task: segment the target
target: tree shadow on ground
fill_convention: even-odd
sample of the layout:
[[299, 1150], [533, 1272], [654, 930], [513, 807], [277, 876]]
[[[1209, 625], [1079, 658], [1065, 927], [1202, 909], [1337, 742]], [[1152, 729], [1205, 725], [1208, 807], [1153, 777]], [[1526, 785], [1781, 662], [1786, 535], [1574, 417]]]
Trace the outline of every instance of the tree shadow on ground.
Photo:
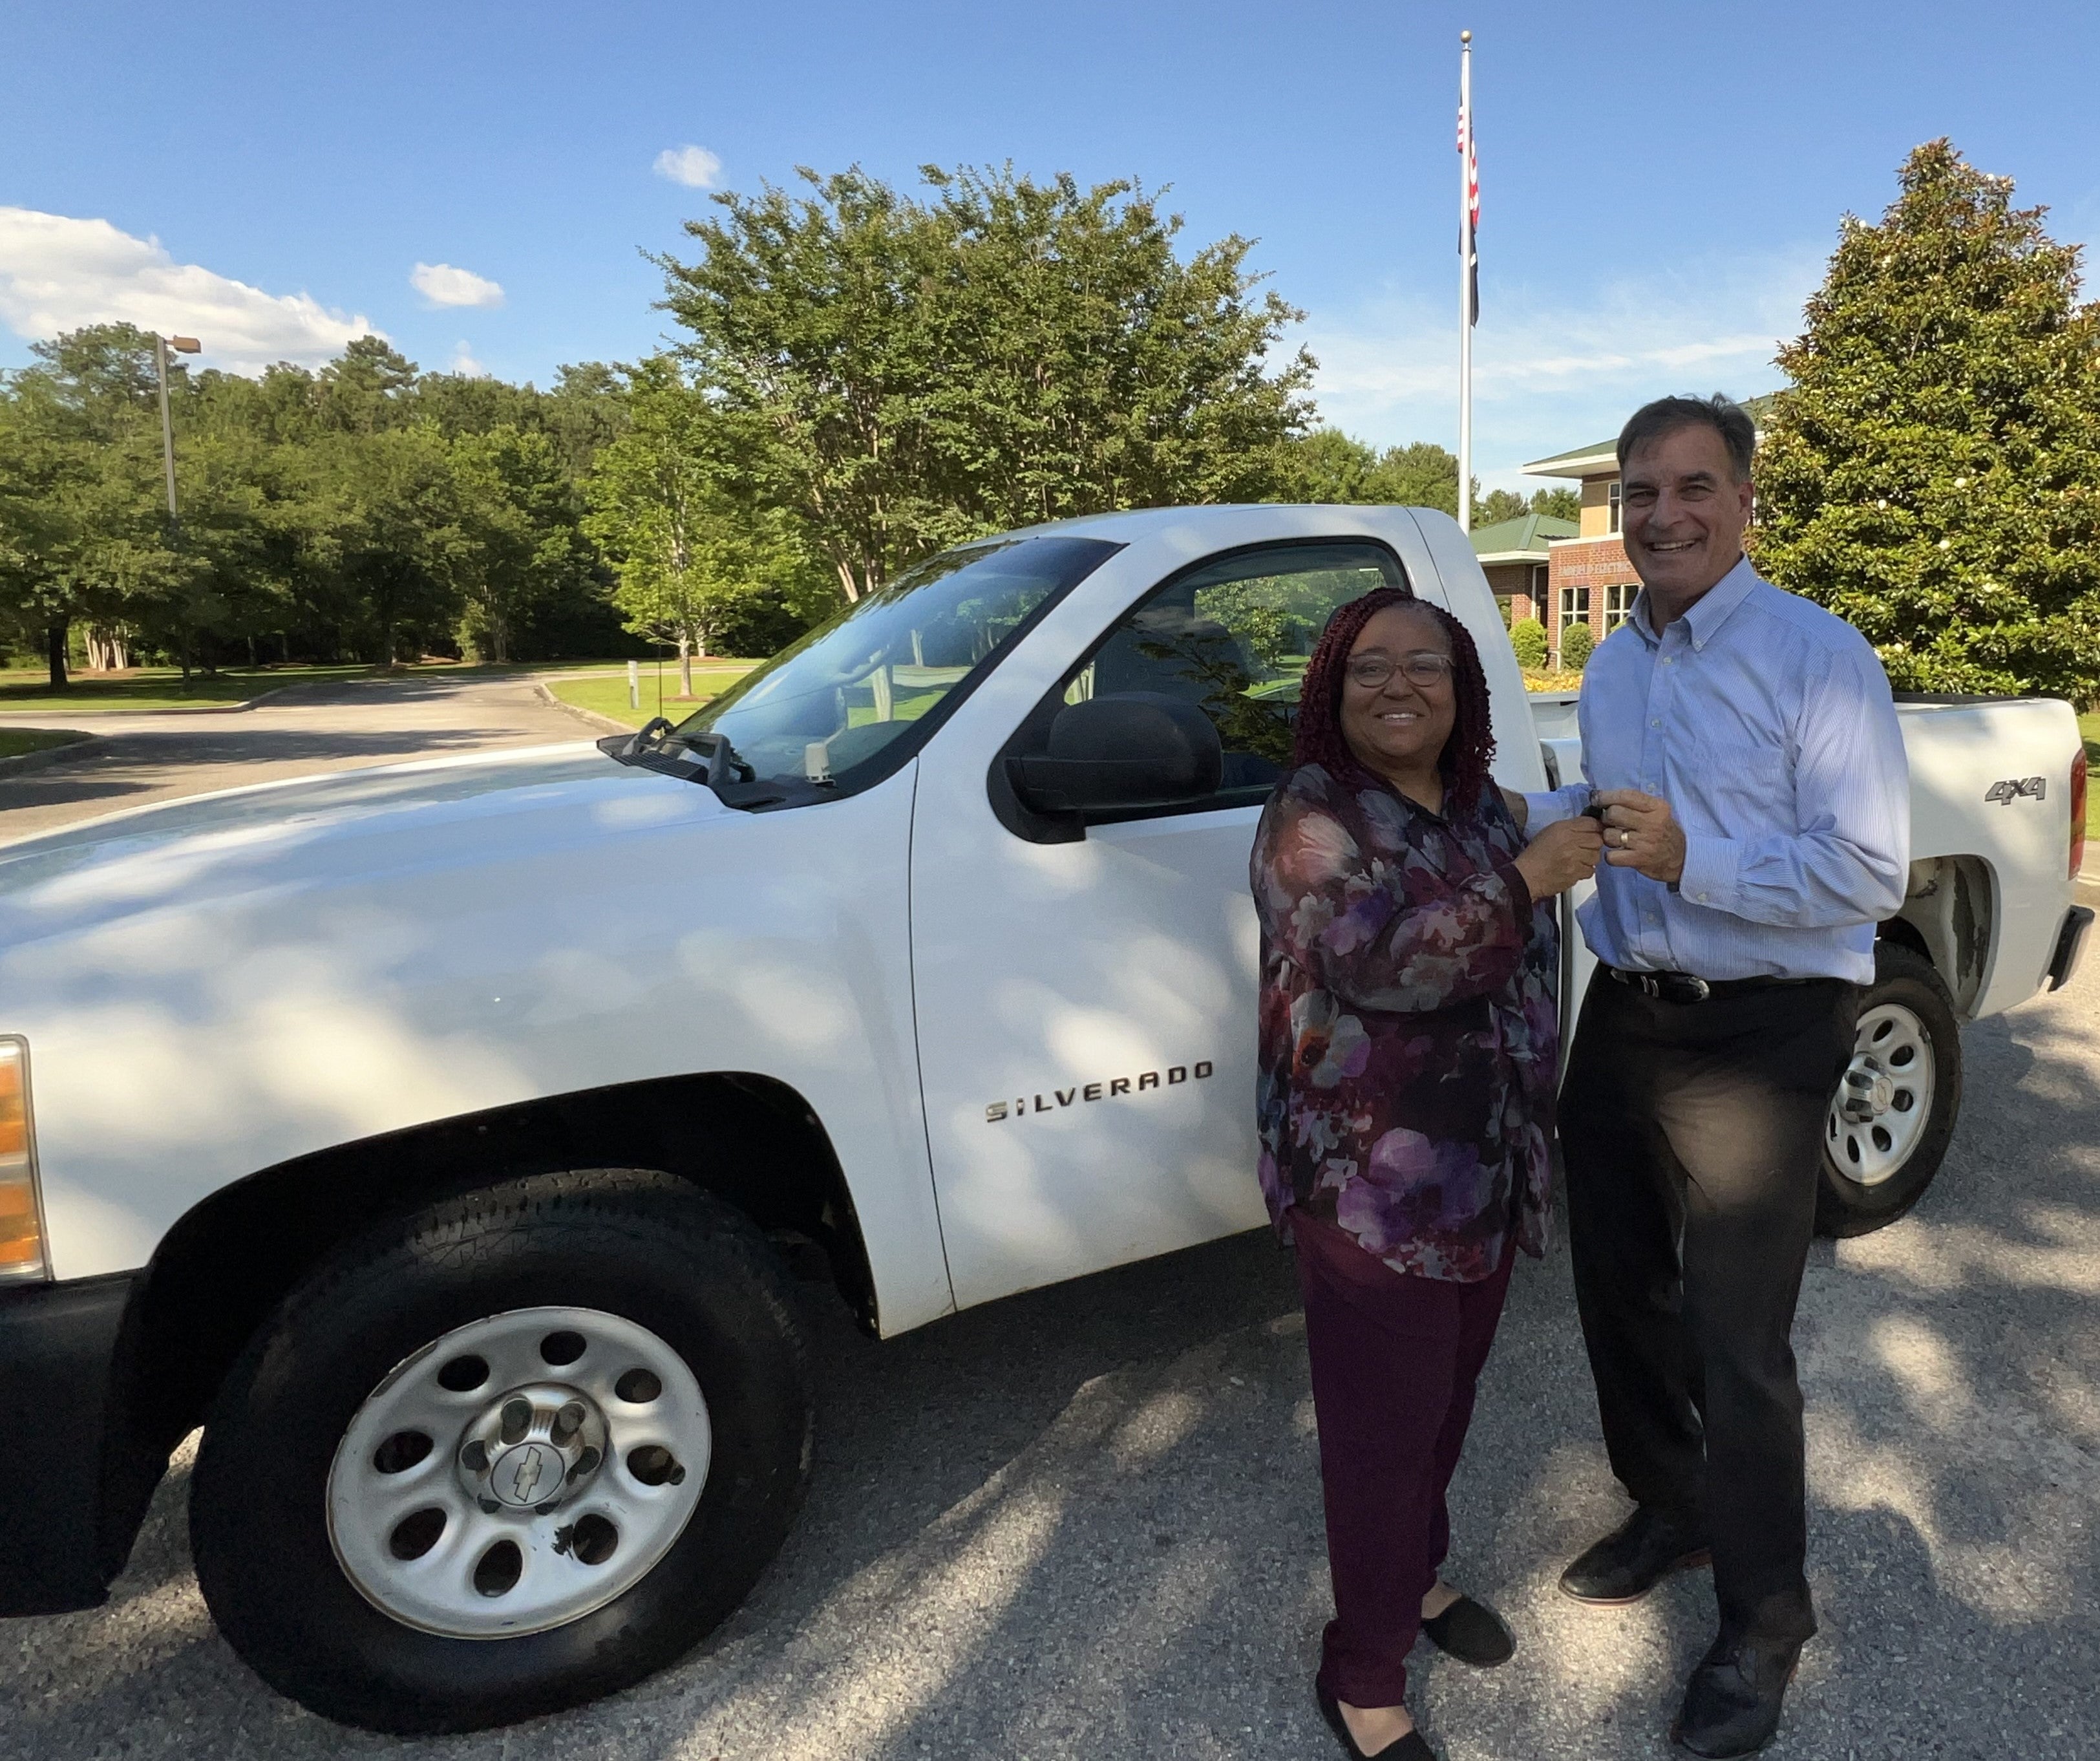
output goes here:
[[[0, 1755], [173, 1754], [677, 1758], [1260, 1757], [1328, 1753], [1308, 1688], [1328, 1603], [1302, 1327], [1288, 1259], [1258, 1234], [994, 1304], [880, 1346], [855, 1335], [827, 1292], [805, 1289], [824, 1400], [816, 1486], [800, 1528], [744, 1609], [692, 1657], [615, 1700], [503, 1732], [412, 1743], [338, 1730], [274, 1697], [247, 1675], [207, 1623], [180, 1543], [181, 1483], [171, 1481], [110, 1609], [0, 1628], [0, 1694], [11, 1702]], [[1800, 1336], [1811, 1431], [1812, 1573], [1825, 1630], [1807, 1654], [1775, 1754], [1831, 1761], [2004, 1752], [2065, 1759], [2086, 1751], [2081, 1722], [2095, 1657], [2100, 1432], [2100, 1030], [2091, 978], [2078, 991], [1972, 1032], [1965, 1119], [1940, 1181], [1904, 1223], [1819, 1254], [1807, 1283]], [[1589, 1611], [1554, 1590], [1560, 1566], [1626, 1508], [1604, 1463], [1563, 1253], [1520, 1269], [1454, 1496], [1454, 1578], [1503, 1607], [1521, 1644], [1506, 1670], [1476, 1673], [1418, 1648], [1412, 1701], [1449, 1761], [1665, 1756], [1669, 1716], [1714, 1624], [1710, 1579], [1687, 1573], [1632, 1609]]]

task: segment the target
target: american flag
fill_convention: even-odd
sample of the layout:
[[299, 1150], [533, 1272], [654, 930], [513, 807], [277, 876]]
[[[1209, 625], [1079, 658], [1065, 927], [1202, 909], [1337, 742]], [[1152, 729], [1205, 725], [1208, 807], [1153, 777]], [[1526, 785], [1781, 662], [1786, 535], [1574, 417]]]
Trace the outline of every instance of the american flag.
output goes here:
[[1465, 188], [1465, 210], [1461, 242], [1462, 259], [1470, 271], [1470, 319], [1476, 325], [1479, 314], [1477, 233], [1479, 221], [1479, 186], [1476, 138], [1467, 105], [1462, 95], [1458, 125], [1457, 148], [1462, 157]]

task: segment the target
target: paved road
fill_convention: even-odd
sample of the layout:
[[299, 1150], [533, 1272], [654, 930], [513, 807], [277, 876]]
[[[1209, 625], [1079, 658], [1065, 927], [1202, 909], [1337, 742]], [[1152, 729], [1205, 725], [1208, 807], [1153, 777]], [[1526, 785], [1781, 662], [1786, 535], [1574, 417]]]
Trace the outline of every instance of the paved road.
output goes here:
[[[539, 696], [529, 679], [431, 675], [289, 687], [246, 711], [104, 713], [76, 718], [79, 726], [103, 738], [82, 754], [20, 775], [0, 770], [0, 841], [24, 836], [74, 821], [162, 799], [332, 769], [351, 768], [470, 751], [589, 738], [594, 728]], [[63, 725], [63, 715], [5, 714], [0, 725]]]
[[[747, 1606], [702, 1652], [632, 1693], [570, 1715], [475, 1737], [404, 1744], [329, 1727], [262, 1689], [214, 1633], [188, 1570], [179, 1461], [108, 1609], [0, 1627], [0, 1758], [399, 1756], [417, 1761], [630, 1761], [1316, 1757], [1332, 1752], [1307, 1691], [1326, 1600], [1301, 1320], [1286, 1260], [1255, 1235], [990, 1306], [880, 1346], [858, 1338], [827, 1295], [807, 1292], [824, 1389], [818, 1488], [796, 1536]], [[1970, 1032], [1967, 1105], [1948, 1163], [1917, 1214], [1878, 1235], [1817, 1249], [1798, 1331], [1811, 1412], [1815, 1577], [1824, 1633], [1807, 1653], [1776, 1755], [1835, 1761], [2009, 1755], [2040, 1761], [2092, 1756], [2100, 1591], [2100, 974]], [[1513, 1665], [1483, 1675], [1419, 1650], [1415, 1704], [1450, 1761], [1601, 1761], [1669, 1754], [1661, 1732], [1710, 1625], [1705, 1582], [1686, 1578], [1632, 1610], [1586, 1612], [1553, 1591], [1559, 1565], [1621, 1513], [1595, 1432], [1564, 1254], [1520, 1270], [1458, 1488], [1455, 1576], [1506, 1609], [1522, 1644]], [[33, 1428], [15, 1415], [15, 1471], [33, 1470]]]

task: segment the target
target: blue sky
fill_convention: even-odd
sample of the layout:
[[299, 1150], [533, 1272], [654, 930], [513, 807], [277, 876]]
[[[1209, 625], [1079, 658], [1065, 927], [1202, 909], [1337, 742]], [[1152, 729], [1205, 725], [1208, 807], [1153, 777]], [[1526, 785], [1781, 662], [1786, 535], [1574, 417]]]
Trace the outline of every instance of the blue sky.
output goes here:
[[658, 173], [659, 156], [690, 146], [685, 171], [735, 189], [853, 163], [903, 182], [924, 161], [991, 163], [1169, 185], [1193, 241], [1235, 232], [1260, 240], [1253, 260], [1306, 317], [1325, 416], [1367, 439], [1455, 441], [1456, 33], [1473, 29], [1483, 193], [1483, 318], [1476, 335], [1476, 468], [1488, 483], [1518, 484], [1517, 464], [1607, 434], [1640, 398], [1670, 390], [1767, 390], [1774, 340], [1793, 331], [1845, 210], [1878, 214], [1908, 148], [1940, 133], [2052, 210], [2059, 237], [2100, 235], [2099, 8], [2066, 3], [2002, 10], [1941, 3], [1587, 7], [1335, 0], [1290, 7], [1143, 0], [1044, 6], [779, 0], [746, 5], [368, 3], [355, 10], [221, 3], [174, 7], [75, 2], [12, 11], [0, 82], [0, 367], [22, 362], [29, 336], [112, 315], [204, 336], [206, 364], [249, 368], [280, 354], [319, 360], [361, 325], [382, 330], [426, 368], [460, 364], [545, 383], [559, 361], [636, 356], [662, 335], [659, 277], [640, 253], [677, 249], [707, 192]]

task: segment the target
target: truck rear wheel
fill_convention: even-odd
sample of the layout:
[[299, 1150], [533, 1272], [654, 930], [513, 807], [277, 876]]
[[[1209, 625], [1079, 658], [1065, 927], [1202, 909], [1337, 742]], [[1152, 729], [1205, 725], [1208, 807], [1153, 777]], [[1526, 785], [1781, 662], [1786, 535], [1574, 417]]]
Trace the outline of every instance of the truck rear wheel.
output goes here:
[[1829, 1106], [1815, 1225], [1820, 1234], [1843, 1238], [1868, 1234], [1902, 1217], [1923, 1194], [1943, 1159], [1960, 1106], [1962, 1068], [1959, 1027], [1948, 992], [1929, 960], [1900, 943], [1882, 939], [1876, 945], [1877, 980], [1861, 1000], [1852, 1059]]
[[375, 1730], [420, 1734], [498, 1726], [583, 1702], [630, 1684], [682, 1655], [738, 1605], [783, 1541], [807, 1484], [813, 1425], [810, 1375], [781, 1270], [761, 1236], [739, 1214], [669, 1176], [639, 1171], [592, 1171], [524, 1179], [440, 1205], [348, 1249], [294, 1292], [251, 1343], [210, 1412], [191, 1491], [191, 1525], [198, 1578], [215, 1620], [236, 1651], [271, 1685], [328, 1718]]

